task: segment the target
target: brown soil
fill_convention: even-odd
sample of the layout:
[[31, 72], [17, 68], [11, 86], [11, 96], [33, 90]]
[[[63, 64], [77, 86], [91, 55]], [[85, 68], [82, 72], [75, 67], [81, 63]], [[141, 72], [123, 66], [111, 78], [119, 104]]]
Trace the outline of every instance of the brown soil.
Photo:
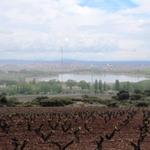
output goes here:
[[[141, 150], [150, 150], [149, 144], [150, 144], [149, 122], [150, 114], [150, 109], [139, 109], [135, 108], [125, 109], [113, 109], [93, 107], [77, 108], [70, 108], [0, 108], [0, 150], [137, 150], [131, 145], [131, 141], [136, 144], [140, 138], [140, 135], [144, 134], [144, 139], [140, 141], [140, 145]], [[98, 143], [103, 139], [101, 146], [103, 147], [101, 149], [97, 147]]]

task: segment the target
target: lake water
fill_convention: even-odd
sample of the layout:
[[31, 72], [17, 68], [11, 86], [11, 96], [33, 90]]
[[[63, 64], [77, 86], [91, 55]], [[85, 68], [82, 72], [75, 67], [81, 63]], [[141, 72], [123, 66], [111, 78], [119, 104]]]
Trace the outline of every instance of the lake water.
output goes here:
[[[73, 74], [67, 73], [69, 74], [65, 73], [67, 74], [59, 74], [55, 76], [45, 77], [36, 77], [35, 80], [38, 81], [49, 81], [54, 79], [57, 80], [62, 81], [66, 81], [70, 79], [72, 80], [79, 81], [84, 80], [88, 82], [92, 82], [93, 83], [96, 79], [98, 80], [102, 80], [102, 82], [111, 83], [115, 82], [115, 80], [119, 80], [121, 82], [127, 81], [132, 82], [136, 82], [148, 79], [148, 78], [140, 76], [132, 75], [133, 76], [129, 75], [125, 75], [113, 74], [91, 74], [93, 75], [89, 74]], [[32, 79], [33, 81], [33, 78]]]

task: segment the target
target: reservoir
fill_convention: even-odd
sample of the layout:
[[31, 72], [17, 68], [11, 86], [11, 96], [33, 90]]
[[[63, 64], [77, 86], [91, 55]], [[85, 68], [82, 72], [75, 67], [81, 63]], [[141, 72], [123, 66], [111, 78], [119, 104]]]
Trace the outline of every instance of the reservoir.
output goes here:
[[80, 74], [76, 73], [66, 73], [64, 74], [60, 74], [52, 76], [42, 77], [38, 77], [28, 78], [25, 80], [30, 81], [34, 80], [38, 82], [42, 81], [46, 81], [55, 80], [61, 81], [74, 80], [78, 82], [82, 80], [84, 80], [84, 81], [92, 83], [93, 82], [96, 80], [101, 80], [103, 82], [109, 83], [113, 83], [117, 80], [119, 80], [121, 82], [127, 82], [125, 81], [132, 82], [137, 82], [142, 81], [148, 79], [147, 77], [135, 75], [131, 75], [115, 74], [96, 74], [88, 73], [84, 74], [78, 73]]

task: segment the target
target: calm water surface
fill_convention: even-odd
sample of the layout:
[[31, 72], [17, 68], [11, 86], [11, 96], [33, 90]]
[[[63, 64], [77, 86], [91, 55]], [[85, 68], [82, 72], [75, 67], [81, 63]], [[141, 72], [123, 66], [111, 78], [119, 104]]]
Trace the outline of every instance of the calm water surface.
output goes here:
[[[148, 78], [136, 75], [126, 75], [110, 74], [71, 74], [67, 73], [69, 74], [59, 74], [55, 76], [45, 77], [38, 77], [34, 78], [37, 81], [49, 81], [55, 79], [61, 81], [66, 81], [70, 79], [72, 80], [79, 81], [84, 80], [88, 82], [93, 82], [97, 79], [98, 80], [103, 80], [101, 81], [108, 83], [112, 83], [116, 81], [114, 80], [118, 80], [122, 82], [127, 81], [132, 82], [136, 82], [148, 79]], [[33, 80], [33, 78], [31, 79]]]

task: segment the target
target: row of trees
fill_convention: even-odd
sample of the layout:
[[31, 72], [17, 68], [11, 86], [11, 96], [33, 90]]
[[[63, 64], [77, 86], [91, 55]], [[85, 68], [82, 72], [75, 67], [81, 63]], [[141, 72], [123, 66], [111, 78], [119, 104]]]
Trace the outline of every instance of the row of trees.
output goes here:
[[149, 80], [145, 81], [137, 82], [138, 83], [126, 82], [119, 82], [119, 80], [116, 80], [114, 85], [113, 83], [112, 89], [118, 91], [125, 90], [130, 92], [134, 92], [136, 90], [145, 91], [146, 90], [150, 90], [150, 81]]
[[[69, 80], [65, 82], [62, 83], [62, 82], [54, 80], [52, 80], [48, 82], [34, 82], [34, 81], [29, 83], [25, 82], [12, 82], [8, 84], [5, 84], [5, 86], [2, 86], [0, 88], [1, 91], [10, 94], [8, 95], [23, 94], [41, 94], [39, 93], [46, 94], [55, 94], [62, 93], [66, 91], [72, 93], [70, 92], [76, 91], [74, 92], [79, 92], [90, 91], [96, 93], [100, 93], [109, 89], [109, 87], [106, 83], [102, 83], [101, 79], [100, 81], [95, 80], [95, 83], [92, 84], [87, 82], [83, 80], [79, 82], [77, 82], [73, 80]], [[3, 84], [4, 85], [4, 81]]]
[[[102, 80], [95, 80], [95, 82], [93, 83], [89, 83], [83, 80], [79, 82], [77, 82], [73, 80], [69, 80], [65, 82], [55, 81], [57, 80], [52, 80], [48, 82], [34, 82], [34, 81], [29, 83], [25, 82], [12, 82], [8, 84], [8, 83], [4, 86], [0, 86], [0, 90], [3, 92], [10, 94], [8, 95], [23, 94], [41, 94], [39, 93], [46, 94], [52, 94], [65, 93], [65, 91], [69, 92], [70, 93], [74, 92], [79, 93], [77, 92], [85, 93], [85, 91], [87, 92], [91, 92], [96, 94], [101, 93], [105, 91], [111, 90], [115, 91], [119, 91], [124, 90], [131, 92], [139, 89], [144, 91], [145, 90], [150, 89], [150, 88], [145, 86], [141, 84], [139, 84], [127, 82], [122, 83], [117, 80], [116, 81], [114, 84], [108, 84], [105, 82], [100, 81]], [[4, 82], [2, 82], [3, 84], [4, 85]]]

